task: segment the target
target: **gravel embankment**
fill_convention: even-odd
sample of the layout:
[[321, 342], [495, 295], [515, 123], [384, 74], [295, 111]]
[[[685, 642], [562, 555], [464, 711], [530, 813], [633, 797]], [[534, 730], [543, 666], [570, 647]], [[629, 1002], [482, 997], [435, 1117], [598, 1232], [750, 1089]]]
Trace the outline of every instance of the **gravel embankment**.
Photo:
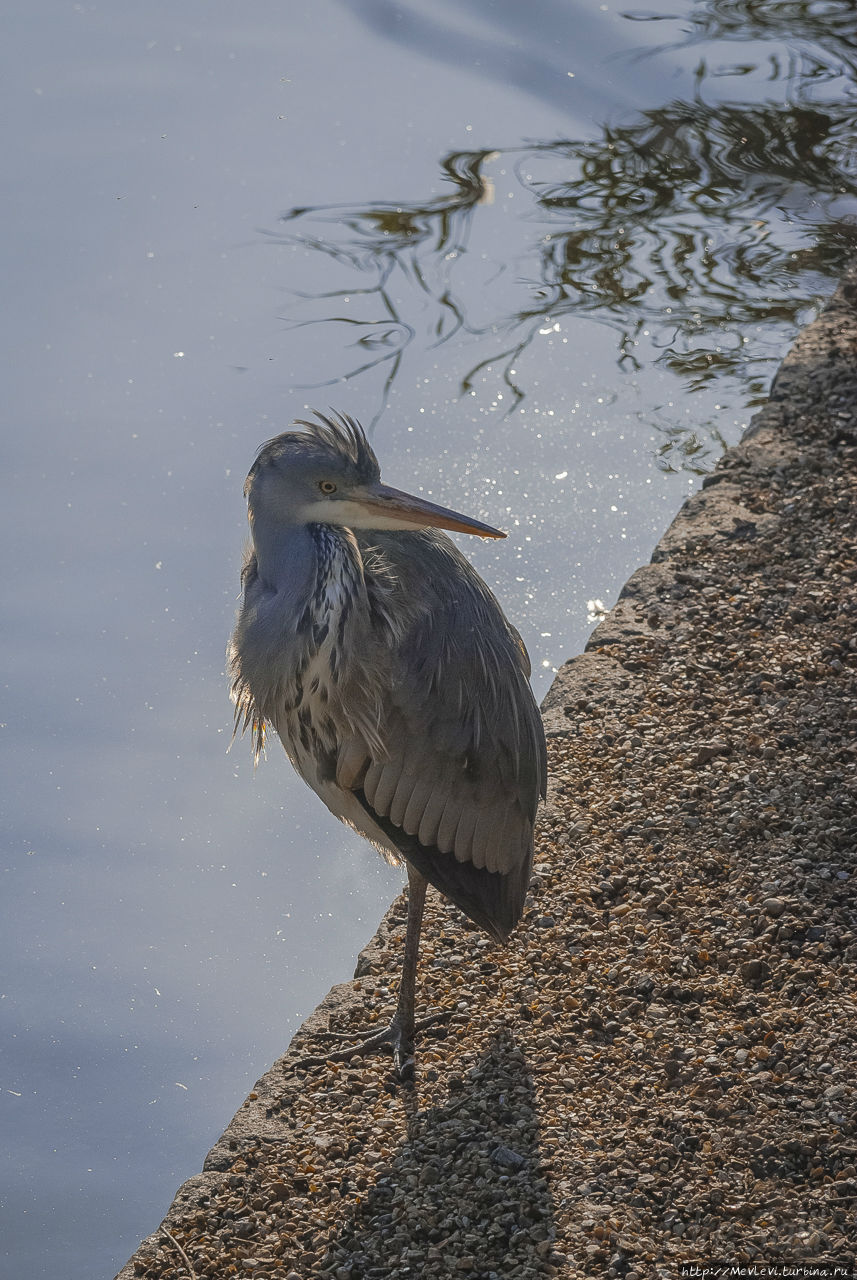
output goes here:
[[197, 1176], [181, 1188], [164, 1222], [120, 1273], [120, 1280], [196, 1277], [482, 1280], [559, 1276], [677, 1277], [686, 1260], [806, 1263], [853, 1254], [857, 1205], [857, 1045], [855, 885], [857, 817], [857, 273], [850, 273], [822, 318], [802, 333], [744, 443], [728, 452], [661, 541], [651, 564], [637, 571], [583, 655], [564, 664], [545, 702], [552, 784], [539, 829], [531, 903], [508, 949], [494, 946], [434, 894], [428, 903], [421, 967], [420, 1007], [452, 1010], [447, 1023], [425, 1031], [418, 1043], [416, 1088], [397, 1087], [383, 1055], [306, 1069], [297, 1060], [324, 1051], [315, 1030], [363, 1028], [389, 1011], [400, 961], [405, 902], [394, 903], [350, 982], [335, 988], [243, 1105]]

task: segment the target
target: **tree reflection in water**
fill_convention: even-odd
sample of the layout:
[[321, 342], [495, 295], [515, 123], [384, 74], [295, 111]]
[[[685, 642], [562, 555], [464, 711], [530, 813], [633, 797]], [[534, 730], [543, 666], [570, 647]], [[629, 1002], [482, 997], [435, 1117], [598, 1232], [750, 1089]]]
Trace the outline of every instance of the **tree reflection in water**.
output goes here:
[[[355, 355], [322, 385], [385, 369], [385, 402], [408, 348], [419, 336], [428, 348], [456, 339], [460, 392], [466, 395], [486, 370], [502, 380], [507, 413], [523, 401], [529, 389], [519, 367], [536, 333], [577, 315], [609, 324], [617, 333], [619, 367], [631, 370], [656, 359], [696, 391], [717, 378], [718, 390], [750, 407], [764, 397], [779, 347], [812, 312], [857, 246], [854, 110], [857, 62], [852, 0], [706, 0], [693, 11], [684, 47], [702, 46], [691, 100], [673, 100], [620, 126], [604, 126], [597, 140], [563, 140], [451, 154], [441, 164], [450, 193], [420, 203], [308, 208], [290, 211], [276, 239], [319, 252], [334, 270], [331, 290], [299, 296], [307, 311], [295, 324], [343, 324]], [[661, 420], [660, 466], [707, 471], [717, 428], [704, 423], [695, 431]], [[491, 173], [497, 165], [519, 197], [507, 213], [525, 239], [507, 258], [495, 221], [484, 231], [477, 212], [492, 200]], [[742, 44], [740, 64], [708, 66], [706, 45]], [[474, 281], [473, 261], [493, 262], [490, 276]], [[758, 101], [734, 101], [735, 84], [746, 84]], [[338, 300], [348, 303], [347, 312], [334, 312]], [[734, 100], [719, 101], [728, 87]]]

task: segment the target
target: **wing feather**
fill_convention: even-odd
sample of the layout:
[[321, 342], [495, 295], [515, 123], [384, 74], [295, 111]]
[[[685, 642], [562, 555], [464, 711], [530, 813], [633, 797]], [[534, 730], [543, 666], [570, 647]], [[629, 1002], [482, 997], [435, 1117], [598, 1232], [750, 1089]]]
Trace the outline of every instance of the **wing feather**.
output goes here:
[[504, 941], [521, 914], [532, 862], [533, 824], [540, 796], [545, 795], [546, 759], [543, 725], [528, 683], [529, 662], [520, 636], [507, 622], [494, 597], [450, 539], [438, 532], [390, 533], [356, 531], [374, 611], [373, 631], [365, 637], [365, 669], [378, 673], [378, 741], [383, 744], [384, 759], [352, 729], [340, 746], [336, 774], [339, 786], [354, 793], [367, 817], [364, 834], [381, 845], [381, 836], [482, 927]]
[[382, 816], [388, 816], [390, 805], [396, 790], [400, 777], [401, 765], [394, 757], [383, 766], [375, 794], [374, 806]]
[[415, 835], [420, 828], [426, 808], [433, 794], [433, 784], [428, 781], [417, 781], [414, 785], [400, 824], [408, 835]]
[[461, 808], [458, 796], [454, 792], [447, 795], [443, 813], [439, 821], [436, 846], [442, 853], [452, 853], [454, 849], [455, 834], [461, 815]]
[[426, 847], [439, 846], [438, 834], [440, 822], [444, 812], [447, 796], [441, 789], [437, 788], [432, 791], [421, 818], [417, 834], [420, 842]]
[[490, 871], [500, 870], [503, 852], [512, 866], [520, 854], [520, 844], [514, 840], [514, 832], [510, 841], [505, 838], [504, 828], [506, 815], [501, 809], [490, 810], [482, 809], [473, 838], [472, 857], [475, 865], [484, 867]]
[[384, 761], [373, 761], [370, 765], [366, 773], [363, 785], [363, 791], [370, 805], [375, 805], [377, 788], [384, 768]]
[[404, 815], [414, 790], [416, 779], [403, 769], [398, 778], [395, 792], [390, 803], [388, 816], [395, 826], [404, 827]]
[[479, 862], [472, 854], [472, 840], [480, 813], [474, 802], [462, 806], [459, 820], [455, 834], [454, 855], [459, 862], [472, 862], [475, 866], [480, 867], [485, 864]]
[[498, 816], [502, 818], [502, 814], [493, 813], [484, 809], [480, 811], [479, 820], [474, 831], [472, 846], [472, 858], [475, 865], [487, 868], [494, 857], [494, 841], [495, 829], [499, 827]]
[[363, 740], [351, 738], [346, 740], [340, 747], [338, 755], [336, 775], [337, 784], [344, 789], [353, 790], [363, 785], [370, 763], [370, 758]]

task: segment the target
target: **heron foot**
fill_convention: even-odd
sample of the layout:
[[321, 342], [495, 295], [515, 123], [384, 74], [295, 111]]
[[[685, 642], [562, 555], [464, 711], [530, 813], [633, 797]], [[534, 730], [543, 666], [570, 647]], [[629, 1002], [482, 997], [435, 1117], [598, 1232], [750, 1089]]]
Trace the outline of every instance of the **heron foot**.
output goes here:
[[[338, 1049], [322, 1057], [308, 1057], [299, 1060], [296, 1065], [300, 1067], [323, 1065], [328, 1062], [340, 1062], [369, 1053], [385, 1044], [391, 1045], [395, 1074], [401, 1082], [413, 1080], [415, 1066], [413, 1045], [415, 1032], [420, 1031], [450, 1016], [452, 1010], [443, 1010], [419, 1020], [407, 1029], [403, 1021], [395, 1015], [389, 1024], [342, 1049]], [[317, 1037], [353, 1040], [353, 1033], [328, 1031], [315, 1033]]]

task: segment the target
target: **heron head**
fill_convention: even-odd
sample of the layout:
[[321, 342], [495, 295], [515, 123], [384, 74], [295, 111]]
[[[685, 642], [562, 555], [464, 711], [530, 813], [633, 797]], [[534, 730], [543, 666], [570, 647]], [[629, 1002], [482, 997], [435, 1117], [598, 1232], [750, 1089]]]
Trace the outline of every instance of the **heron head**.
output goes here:
[[507, 535], [493, 527], [381, 483], [378, 460], [358, 422], [343, 415], [328, 417], [316, 415], [317, 421], [296, 423], [306, 430], [281, 434], [262, 447], [244, 485], [253, 525], [261, 519], [285, 525], [334, 524], [354, 529], [409, 530], [434, 527], [499, 539]]

